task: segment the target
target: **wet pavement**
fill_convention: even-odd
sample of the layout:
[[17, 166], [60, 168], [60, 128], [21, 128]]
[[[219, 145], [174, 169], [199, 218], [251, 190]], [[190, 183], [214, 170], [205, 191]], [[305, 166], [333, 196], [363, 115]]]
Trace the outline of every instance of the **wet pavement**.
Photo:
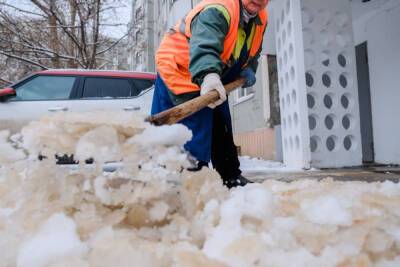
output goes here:
[[249, 179], [256, 182], [261, 182], [265, 180], [271, 179], [288, 182], [304, 179], [314, 179], [319, 180], [329, 178], [340, 181], [358, 181], [375, 182], [392, 181], [398, 183], [400, 180], [400, 166], [374, 166], [372, 167], [366, 167], [334, 169], [308, 170], [292, 172], [278, 172], [274, 171], [268, 172], [244, 172], [243, 175]]

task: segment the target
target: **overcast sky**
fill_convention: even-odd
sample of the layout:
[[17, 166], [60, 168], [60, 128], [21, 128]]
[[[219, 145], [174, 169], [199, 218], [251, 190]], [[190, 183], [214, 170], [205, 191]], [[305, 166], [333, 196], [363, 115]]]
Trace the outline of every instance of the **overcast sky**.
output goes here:
[[[130, 18], [131, 8], [133, 0], [121, 0], [121, 6], [114, 12], [111, 11], [106, 14], [107, 19], [106, 23], [111, 24], [124, 24], [124, 26], [117, 27], [107, 27], [103, 28], [103, 33], [111, 37], [118, 38], [125, 34], [127, 30], [126, 24], [129, 22]], [[9, 4], [25, 10], [32, 10], [32, 5], [29, 0], [0, 0], [0, 3], [5, 2]]]
[[127, 30], [127, 28], [126, 24], [129, 22], [130, 18], [131, 9], [133, 0], [121, 0], [122, 4], [123, 3], [121, 7], [116, 10], [115, 14], [111, 14], [109, 19], [111, 23], [122, 23], [126, 25], [121, 27], [120, 26], [117, 30], [115, 27], [103, 29], [105, 30], [104, 34], [105, 34], [112, 37], [117, 38], [125, 34]]

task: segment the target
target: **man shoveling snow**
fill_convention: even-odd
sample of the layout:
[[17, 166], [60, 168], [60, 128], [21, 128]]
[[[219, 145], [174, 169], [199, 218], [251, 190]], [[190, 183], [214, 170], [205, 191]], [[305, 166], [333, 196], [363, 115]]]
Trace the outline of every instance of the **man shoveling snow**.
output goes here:
[[193, 9], [169, 32], [164, 37], [156, 56], [157, 69], [159, 73], [156, 81], [152, 109], [152, 114], [157, 114], [212, 90], [218, 90], [219, 100], [180, 122], [186, 126], [193, 132], [193, 137], [184, 147], [197, 160], [191, 170], [200, 170], [203, 166], [207, 166], [210, 160], [227, 187], [243, 186], [250, 182], [241, 173], [237, 152], [233, 140], [230, 112], [224, 85], [242, 77], [247, 80], [243, 87], [252, 87], [256, 81], [255, 73], [257, 69], [259, 55], [262, 48], [262, 41], [267, 22], [267, 15], [266, 8], [268, 0], [207, 0], [201, 2]]

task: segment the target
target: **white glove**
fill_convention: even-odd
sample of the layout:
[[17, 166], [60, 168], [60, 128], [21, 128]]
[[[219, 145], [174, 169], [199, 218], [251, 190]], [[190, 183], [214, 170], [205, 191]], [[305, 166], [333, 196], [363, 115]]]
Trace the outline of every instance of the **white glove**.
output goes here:
[[208, 106], [208, 107], [213, 109], [217, 106], [223, 103], [227, 99], [226, 92], [226, 91], [221, 81], [220, 76], [216, 73], [210, 73], [205, 76], [201, 85], [201, 88], [200, 95], [203, 95], [207, 93], [212, 90], [216, 90], [218, 92], [220, 99], [213, 103], [209, 105]]

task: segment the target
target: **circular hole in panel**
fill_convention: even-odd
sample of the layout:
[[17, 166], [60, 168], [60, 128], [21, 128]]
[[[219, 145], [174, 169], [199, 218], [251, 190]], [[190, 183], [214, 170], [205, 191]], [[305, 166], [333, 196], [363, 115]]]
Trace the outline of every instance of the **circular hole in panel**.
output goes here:
[[346, 95], [342, 95], [341, 99], [341, 103], [343, 108], [346, 109], [349, 107], [349, 100], [347, 96]]
[[288, 37], [290, 37], [292, 33], [292, 23], [293, 22], [289, 21], [287, 27], [287, 31]]
[[278, 51], [282, 50], [281, 49], [282, 44], [281, 41], [280, 37], [278, 37]]
[[356, 140], [353, 136], [349, 135], [344, 138], [343, 142], [344, 148], [348, 151], [357, 149], [356, 148], [356, 143], [355, 139]]
[[336, 36], [336, 41], [339, 46], [343, 48], [347, 46], [349, 41], [348, 37], [345, 33], [341, 32], [339, 32]]
[[322, 43], [323, 47], [327, 47], [332, 43], [333, 39], [334, 38], [332, 34], [326, 30], [322, 30], [320, 34], [321, 45]]
[[311, 116], [310, 114], [308, 118], [309, 120], [309, 129], [311, 130], [315, 130], [317, 126], [317, 116], [313, 114], [311, 114]]
[[312, 87], [314, 84], [314, 73], [310, 71], [307, 71], [305, 75], [306, 80], [306, 84], [308, 87]]
[[289, 80], [289, 74], [287, 71], [285, 74], [285, 81], [288, 86], [289, 84], [290, 81]]
[[280, 87], [283, 92], [283, 90], [285, 85], [284, 82], [283, 78], [280, 78]]
[[290, 100], [290, 96], [288, 93], [286, 96], [286, 103], [288, 107], [289, 107], [291, 103]]
[[282, 10], [281, 15], [281, 24], [283, 25], [285, 18], [284, 10]]
[[352, 98], [351, 94], [347, 93], [343, 95], [342, 95], [341, 99], [341, 103], [343, 108], [348, 109], [352, 108], [353, 104], [354, 104]]
[[311, 11], [307, 8], [303, 7], [302, 10], [302, 21], [303, 25], [307, 25], [313, 22], [314, 20], [314, 18]]
[[327, 109], [331, 109], [334, 103], [333, 97], [335, 96], [331, 93], [328, 94], [327, 93], [324, 97], [324, 105]]
[[286, 14], [288, 15], [290, 11], [290, 0], [287, 0], [286, 7]]
[[307, 96], [307, 104], [309, 109], [313, 109], [315, 106], [316, 101], [315, 98], [316, 98], [315, 95], [314, 95], [310, 93], [308, 93]]
[[288, 125], [289, 129], [292, 129], [292, 125], [293, 127], [292, 122], [292, 118], [290, 114], [288, 117]]
[[328, 130], [332, 130], [334, 128], [335, 124], [336, 118], [333, 114], [330, 114], [326, 116], [324, 121], [325, 125], [325, 126]]
[[294, 151], [293, 150], [294, 147], [293, 146], [294, 144], [293, 143], [293, 139], [291, 136], [289, 139], [290, 146], [290, 150]]
[[339, 80], [339, 84], [340, 84], [342, 88], [346, 88], [348, 87], [350, 82], [351, 82], [351, 79], [348, 77], [350, 77], [348, 73], [342, 73], [341, 75], [340, 73]]
[[293, 66], [290, 68], [290, 76], [292, 83], [295, 79], [295, 70]]
[[319, 150], [321, 143], [320, 138], [317, 136], [311, 136], [310, 141], [310, 148], [311, 152], [315, 152]]
[[341, 67], [346, 67], [347, 63], [347, 61], [346, 56], [342, 53], [338, 55], [338, 62]]
[[339, 82], [342, 87], [345, 88], [346, 88], [348, 83], [347, 80], [346, 76], [342, 74], [341, 74], [339, 78]]
[[335, 19], [337, 26], [341, 27], [339, 28], [344, 28], [348, 26], [349, 21], [349, 17], [344, 13], [337, 12], [335, 15]]
[[288, 55], [286, 51], [284, 53], [284, 65], [286, 66], [288, 62]]
[[322, 52], [321, 55], [321, 61], [322, 65], [326, 66], [327, 68], [330, 64], [330, 55], [329, 51], [326, 50]]
[[348, 130], [352, 128], [353, 124], [353, 120], [351, 115], [349, 114], [347, 114], [343, 116], [342, 121], [342, 125], [345, 130]]
[[297, 112], [295, 112], [294, 115], [293, 120], [294, 124], [294, 128], [295, 126], [297, 128], [299, 124], [299, 120]]
[[294, 51], [293, 44], [290, 44], [289, 47], [289, 57], [292, 61], [294, 56]]
[[329, 72], [327, 72], [323, 74], [322, 77], [322, 82], [325, 87], [329, 88], [331, 85], [331, 73]]
[[333, 136], [329, 136], [326, 141], [326, 146], [328, 150], [332, 152], [333, 151], [337, 150], [337, 146], [338, 138], [336, 136], [332, 135]]
[[306, 49], [304, 54], [305, 58], [306, 66], [310, 67], [315, 64], [316, 59], [315, 58], [315, 53], [310, 49]]
[[295, 146], [296, 150], [299, 150], [300, 148], [300, 140], [299, 136], [296, 135], [295, 140]]
[[296, 104], [297, 100], [297, 94], [295, 90], [294, 88], [292, 91], [292, 95], [291, 93], [293, 104]]
[[282, 45], [285, 46], [286, 44], [286, 30], [284, 29], [282, 33]]
[[313, 42], [313, 34], [311, 30], [309, 29], [305, 29], [303, 30], [304, 46], [310, 46]]
[[350, 128], [351, 124], [350, 120], [348, 116], [344, 116], [342, 120], [342, 124], [344, 129], [348, 130]]

